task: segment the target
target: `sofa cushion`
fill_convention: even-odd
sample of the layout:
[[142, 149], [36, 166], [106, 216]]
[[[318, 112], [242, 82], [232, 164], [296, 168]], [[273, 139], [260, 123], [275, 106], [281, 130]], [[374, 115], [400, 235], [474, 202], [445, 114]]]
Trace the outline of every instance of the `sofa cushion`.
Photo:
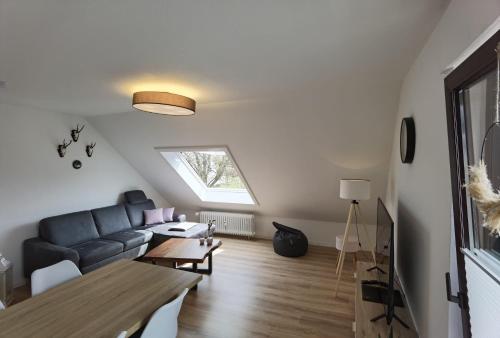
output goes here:
[[129, 218], [131, 224], [134, 228], [142, 226], [145, 224], [144, 214], [144, 210], [151, 210], [156, 208], [154, 202], [150, 199], [143, 202], [134, 204], [127, 203], [125, 206], [127, 214]]
[[[144, 225], [144, 226], [135, 227], [134, 230], [139, 231], [153, 231], [150, 229], [152, 229], [158, 226], [165, 225], [165, 223], [161, 223], [163, 224]], [[154, 231], [153, 232], [154, 234]]]
[[67, 247], [95, 239], [100, 237], [90, 211], [82, 211], [73, 213], [67, 214], [46, 218], [40, 221], [39, 232], [41, 238], [53, 244]]
[[127, 231], [122, 231], [108, 235], [103, 237], [104, 239], [116, 241], [122, 243], [124, 246], [124, 251], [129, 250], [136, 247], [146, 243], [150, 241], [153, 233], [148, 231], [144, 231], [126, 230]]
[[81, 243], [77, 245], [70, 247], [78, 252], [80, 259], [80, 267], [82, 267], [94, 264], [105, 259], [123, 252], [124, 246], [122, 243], [115, 241], [99, 239], [95, 239], [87, 242]]
[[156, 208], [158, 209], [148, 210], [144, 210], [145, 224], [146, 225], [160, 224], [164, 223], [163, 220], [163, 208]]
[[132, 228], [129, 220], [124, 205], [116, 205], [97, 209], [94, 209], [91, 211], [95, 221], [99, 234], [103, 236], [124, 230], [128, 230]]
[[85, 266], [80, 268], [81, 272], [85, 274], [92, 271], [111, 263], [121, 259], [128, 259], [130, 260], [139, 257], [143, 256], [147, 249], [148, 244], [142, 244], [144, 245], [123, 252], [105, 259], [98, 262], [94, 264]]
[[148, 199], [145, 194], [142, 190], [131, 190], [133, 191], [128, 191], [124, 193], [125, 201], [132, 204], [143, 202], [147, 200]]
[[174, 212], [175, 208], [173, 207], [169, 208], [163, 208], [163, 221], [166, 222], [172, 222], [173, 220]]

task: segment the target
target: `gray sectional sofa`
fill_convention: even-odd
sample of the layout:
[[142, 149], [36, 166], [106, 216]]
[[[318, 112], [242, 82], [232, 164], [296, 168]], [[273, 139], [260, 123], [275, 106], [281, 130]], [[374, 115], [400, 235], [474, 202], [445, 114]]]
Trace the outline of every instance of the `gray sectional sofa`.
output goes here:
[[[34, 270], [45, 267], [66, 259], [74, 262], [80, 269], [84, 273], [88, 272], [114, 261], [123, 258], [133, 259], [144, 255], [153, 239], [155, 226], [144, 226], [144, 210], [150, 210], [155, 208], [155, 203], [139, 190], [125, 192], [125, 203], [91, 210], [72, 213], [46, 218], [39, 222], [39, 237], [27, 239], [23, 244], [24, 274], [28, 279]], [[184, 222], [186, 219], [185, 215], [174, 214], [174, 222]], [[161, 236], [161, 240], [167, 240], [167, 236]], [[163, 229], [165, 225], [163, 224], [158, 226]], [[190, 234], [194, 237], [200, 234]]]

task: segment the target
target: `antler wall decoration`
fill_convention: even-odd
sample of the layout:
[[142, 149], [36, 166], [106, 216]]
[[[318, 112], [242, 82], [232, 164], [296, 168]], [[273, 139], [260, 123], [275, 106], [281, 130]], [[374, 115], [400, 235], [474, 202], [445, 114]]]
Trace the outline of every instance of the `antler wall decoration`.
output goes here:
[[93, 150], [96, 145], [96, 142], [92, 143], [91, 144], [86, 146], [86, 152], [88, 157], [92, 157], [93, 153]]
[[64, 144], [59, 144], [57, 148], [58, 153], [61, 158], [65, 156], [67, 147], [72, 143], [71, 139], [67, 144], [64, 138], [63, 143]]
[[[70, 133], [72, 139], [68, 142], [64, 139], [62, 144], [58, 144], [57, 149], [58, 153], [61, 158], [65, 157], [66, 153], [66, 148], [74, 142], [78, 142], [81, 133], [85, 127], [85, 124], [77, 124], [76, 128], [72, 129]], [[89, 158], [93, 156], [93, 152], [96, 145], [96, 141], [86, 145], [85, 148], [86, 153]], [[73, 163], [73, 168], [78, 169], [82, 167], [82, 162], [76, 159]]]
[[76, 129], [72, 129], [71, 132], [71, 136], [74, 142], [77, 142], [79, 138], [80, 133], [81, 133], [85, 126], [86, 125], [82, 125], [81, 128], [77, 123], [77, 125]]

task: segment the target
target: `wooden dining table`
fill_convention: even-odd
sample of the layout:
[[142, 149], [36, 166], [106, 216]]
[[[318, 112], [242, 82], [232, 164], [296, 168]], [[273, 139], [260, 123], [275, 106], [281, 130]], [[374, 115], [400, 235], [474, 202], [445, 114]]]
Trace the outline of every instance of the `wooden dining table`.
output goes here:
[[191, 288], [201, 281], [202, 275], [130, 260], [121, 260], [115, 262], [14, 305], [0, 312], [0, 337], [18, 338], [27, 337], [59, 337], [63, 338], [80, 337], [92, 337], [115, 338], [122, 331], [127, 331], [129, 336], [146, 324], [151, 315], [160, 307], [174, 298], [185, 288]]

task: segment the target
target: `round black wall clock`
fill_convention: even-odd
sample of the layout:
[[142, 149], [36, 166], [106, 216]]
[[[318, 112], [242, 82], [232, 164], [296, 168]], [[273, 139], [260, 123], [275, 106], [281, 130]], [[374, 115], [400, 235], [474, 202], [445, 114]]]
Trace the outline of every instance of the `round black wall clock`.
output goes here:
[[416, 138], [415, 131], [415, 126], [413, 118], [408, 117], [402, 119], [400, 133], [400, 151], [401, 161], [404, 163], [412, 163], [415, 151], [415, 142]]

